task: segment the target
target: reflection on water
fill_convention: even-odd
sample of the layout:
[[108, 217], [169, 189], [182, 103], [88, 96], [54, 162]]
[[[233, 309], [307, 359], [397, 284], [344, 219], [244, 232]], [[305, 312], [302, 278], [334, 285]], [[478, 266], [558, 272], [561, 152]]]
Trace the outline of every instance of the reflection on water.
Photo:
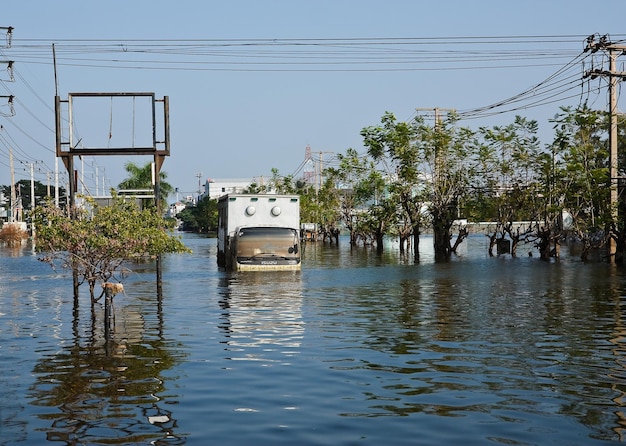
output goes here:
[[[118, 305], [116, 309], [116, 327], [113, 340], [105, 342], [101, 306], [97, 304], [92, 314], [88, 297], [84, 296], [74, 308], [70, 276], [57, 274], [47, 265], [37, 261], [32, 252], [22, 251], [21, 255], [10, 255], [20, 261], [1, 259], [1, 283], [13, 285], [0, 288], [1, 327], [0, 332], [0, 353], [3, 376], [9, 381], [1, 386], [2, 427], [0, 445], [29, 439], [35, 445], [44, 440], [69, 444], [127, 444], [131, 443], [142, 444], [164, 440], [171, 444], [181, 444], [177, 432], [177, 422], [167, 405], [172, 403], [161, 396], [166, 388], [161, 373], [175, 366], [181, 360], [173, 356], [170, 347], [163, 339], [147, 337], [145, 319], [160, 306]], [[25, 411], [41, 420], [37, 424], [21, 413], [25, 409], [11, 402], [24, 398], [11, 398], [22, 392], [31, 406]], [[149, 294], [153, 305], [161, 299], [153, 294], [156, 284], [152, 284]], [[32, 364], [30, 371], [23, 368], [26, 364]], [[22, 271], [28, 271], [26, 283]]]
[[0, 432], [0, 444], [191, 444], [607, 444], [626, 440], [626, 368], [625, 278], [623, 268], [581, 263], [573, 257], [547, 263], [531, 258], [488, 257], [482, 237], [470, 238], [459, 256], [444, 264], [434, 264], [425, 242], [420, 264], [390, 248], [382, 256], [367, 248], [306, 244], [302, 272], [228, 272], [217, 269], [214, 240], [186, 234], [185, 239], [195, 253], [165, 258], [162, 295], [156, 293], [154, 264], [136, 265], [125, 286], [126, 294], [116, 296], [113, 341], [105, 342], [100, 305], [92, 315], [86, 295], [74, 309], [70, 277], [38, 262], [29, 248], [10, 253], [0, 250]]
[[269, 360], [264, 353], [272, 349], [279, 349], [283, 355], [290, 356], [297, 354], [304, 334], [304, 324], [302, 314], [302, 284], [300, 271], [273, 271], [265, 273], [254, 271], [248, 272], [226, 273], [220, 278], [218, 287], [219, 303], [223, 311], [223, 322], [219, 326], [224, 330], [225, 342], [233, 360]]
[[[83, 347], [75, 345], [49, 356], [43, 356], [33, 370], [36, 379], [28, 395], [36, 406], [49, 407], [50, 411], [40, 410], [37, 416], [50, 422], [50, 427], [40, 429], [46, 433], [47, 440], [74, 443], [147, 443], [159, 438], [171, 440], [176, 437], [176, 421], [157, 395], [163, 391], [163, 383], [159, 376], [162, 370], [173, 366], [172, 362], [161, 354], [155, 345], [141, 347], [132, 345], [127, 352], [118, 350], [112, 355], [102, 354], [89, 345]], [[150, 357], [151, 367], [146, 365]]]
[[[578, 432], [555, 429], [553, 423], [541, 422], [541, 416], [571, 417], [593, 431], [592, 438], [621, 440], [621, 433], [624, 374], [621, 352], [609, 347], [609, 340], [615, 344], [614, 329], [623, 323], [623, 313], [619, 310], [624, 294], [624, 279], [622, 271], [603, 265], [584, 265], [571, 259], [558, 263], [542, 264], [533, 259], [494, 259], [488, 263], [480, 260], [480, 252], [472, 259], [453, 260], [450, 264], [426, 264], [419, 267], [396, 268], [373, 261], [356, 283], [343, 282], [343, 276], [336, 272], [315, 271], [315, 282], [319, 288], [313, 291], [308, 287], [305, 296], [326, 295], [328, 306], [323, 309], [325, 342], [336, 343], [333, 351], [345, 351], [347, 355], [329, 360], [332, 368], [352, 376], [351, 382], [363, 382], [362, 398], [371, 401], [358, 412], [344, 412], [344, 416], [363, 417], [397, 415], [410, 416], [462, 417], [475, 423], [507, 423], [506, 435], [489, 437], [484, 440], [507, 443], [529, 437], [529, 432], [546, 430], [546, 438], [555, 437], [555, 443], [584, 443]], [[466, 422], [455, 427], [464, 430], [469, 437], [476, 434]], [[434, 436], [424, 444], [441, 442], [441, 437]], [[343, 310], [343, 317], [337, 317], [338, 306]], [[347, 258], [344, 268], [352, 262]], [[519, 423], [509, 424], [515, 418]]]
[[615, 363], [610, 369], [608, 377], [612, 380], [611, 388], [615, 395], [613, 398], [616, 408], [615, 412], [616, 424], [613, 428], [621, 442], [626, 441], [626, 411], [623, 409], [626, 408], [626, 369], [626, 321], [624, 320], [626, 313], [626, 308], [625, 304], [619, 296], [616, 296], [614, 301], [615, 305], [613, 312], [613, 322], [614, 326], [612, 336], [609, 340], [612, 345], [612, 353]]

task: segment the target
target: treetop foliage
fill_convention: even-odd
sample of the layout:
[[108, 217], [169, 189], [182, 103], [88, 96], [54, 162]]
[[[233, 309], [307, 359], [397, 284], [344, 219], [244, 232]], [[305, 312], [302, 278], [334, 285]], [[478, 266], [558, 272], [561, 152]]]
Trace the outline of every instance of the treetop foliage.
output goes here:
[[123, 273], [123, 267], [131, 261], [142, 257], [173, 253], [189, 252], [180, 239], [171, 233], [171, 224], [158, 215], [155, 208], [139, 209], [134, 202], [114, 195], [110, 205], [100, 205], [91, 199], [85, 199], [87, 206], [72, 209], [70, 214], [48, 203], [35, 209], [33, 216], [36, 232], [36, 250], [43, 255], [40, 259], [52, 265], [72, 269], [80, 279], [80, 283], [87, 282], [93, 299], [95, 286], [98, 281], [106, 282], [119, 272]]

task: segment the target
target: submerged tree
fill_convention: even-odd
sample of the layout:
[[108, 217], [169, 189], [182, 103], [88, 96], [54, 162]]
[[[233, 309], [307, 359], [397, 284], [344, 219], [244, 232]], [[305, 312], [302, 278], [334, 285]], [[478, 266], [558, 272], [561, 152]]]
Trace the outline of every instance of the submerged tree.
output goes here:
[[423, 121], [418, 120], [416, 143], [423, 156], [423, 171], [430, 185], [428, 193], [429, 199], [428, 207], [432, 220], [435, 258], [441, 260], [449, 258], [452, 252], [451, 240], [452, 236], [451, 229], [455, 220], [459, 217], [460, 204], [469, 193], [471, 184], [477, 172], [479, 150], [480, 146], [476, 140], [475, 133], [467, 128], [456, 126], [456, 119], [455, 115], [449, 115], [447, 119], [432, 126], [426, 125]]
[[194, 205], [189, 204], [180, 212], [176, 216], [176, 218], [182, 221], [182, 229], [186, 231], [191, 231], [204, 233], [217, 230], [218, 216], [218, 203], [216, 199], [211, 199], [208, 195], [202, 198]]
[[376, 193], [382, 193], [382, 189], [378, 190], [373, 185], [371, 179], [375, 169], [372, 162], [365, 157], [359, 155], [355, 149], [349, 148], [346, 153], [337, 155], [339, 167], [326, 169], [329, 180], [328, 186], [334, 185], [337, 194], [329, 202], [339, 203], [339, 217], [349, 232], [351, 245], [355, 245], [357, 241], [358, 228], [363, 217], [363, 212], [370, 200], [376, 201]]
[[98, 282], [105, 283], [119, 274], [118, 281], [123, 277], [125, 268], [129, 262], [143, 256], [155, 256], [163, 254], [189, 252], [179, 237], [172, 235], [170, 225], [152, 208], [140, 210], [133, 201], [114, 196], [111, 204], [104, 206], [90, 200], [86, 200], [90, 208], [74, 208], [71, 216], [49, 203], [34, 210], [33, 219], [36, 229], [36, 249], [43, 255], [39, 258], [54, 267], [59, 266], [72, 270], [77, 280], [76, 287], [86, 282], [89, 287], [92, 305], [103, 295], [96, 297], [95, 289]]
[[20, 246], [23, 241], [27, 240], [29, 236], [27, 231], [21, 228], [19, 224], [5, 223], [0, 229], [0, 242], [5, 243], [9, 247], [13, 247]]
[[[394, 115], [388, 112], [381, 118], [381, 125], [364, 128], [361, 132], [369, 155], [376, 161], [381, 163], [386, 170], [389, 191], [395, 198], [401, 212], [401, 221], [409, 226], [413, 237], [414, 255], [415, 261], [419, 261], [419, 238], [425, 219], [424, 207], [427, 200], [429, 189], [422, 169], [424, 161], [424, 153], [416, 142], [418, 130], [421, 121], [417, 120], [408, 123], [397, 121]], [[401, 251], [404, 250], [403, 238], [407, 235], [401, 235]]]
[[339, 190], [335, 187], [335, 183], [330, 175], [325, 175], [325, 179], [320, 190], [310, 186], [305, 189], [301, 194], [301, 218], [308, 218], [302, 222], [315, 222], [320, 224], [319, 230], [323, 241], [338, 242], [341, 215], [340, 211], [341, 205]]
[[559, 162], [554, 165], [559, 169], [555, 174], [559, 180], [554, 186], [558, 196], [556, 212], [561, 216], [566, 212], [571, 218], [570, 226], [564, 229], [561, 217], [558, 221], [560, 230], [567, 229], [572, 236], [582, 244], [581, 258], [586, 261], [591, 250], [605, 246], [610, 233], [609, 229], [613, 221], [609, 197], [608, 147], [603, 137], [606, 133], [604, 113], [589, 109], [586, 105], [575, 110], [567, 107], [561, 108], [561, 113], [554, 119], [556, 134], [553, 150]]
[[510, 253], [515, 258], [518, 244], [526, 240], [532, 233], [531, 225], [520, 227], [515, 221], [533, 221], [537, 216], [538, 211], [536, 207], [539, 174], [540, 170], [538, 161], [540, 157], [539, 141], [536, 135], [538, 129], [537, 122], [516, 115], [514, 123], [506, 126], [485, 127], [478, 129], [483, 141], [481, 145], [478, 159], [481, 173], [475, 177], [476, 189], [483, 197], [487, 196], [491, 203], [491, 213], [488, 218], [495, 223], [493, 232], [488, 235], [490, 239], [489, 251], [490, 255], [497, 240], [508, 236], [511, 242]]
[[387, 189], [397, 198], [397, 203], [411, 224], [415, 245], [415, 259], [419, 259], [418, 248], [420, 229], [425, 221], [425, 208], [432, 222], [435, 257], [439, 260], [446, 260], [456, 247], [451, 246], [451, 229], [459, 214], [459, 204], [468, 193], [477, 162], [478, 146], [474, 132], [466, 128], [456, 127], [456, 116], [450, 115], [444, 122], [436, 122], [434, 126], [427, 125], [421, 116], [408, 123], [398, 122], [393, 114], [387, 112], [383, 115], [380, 126], [367, 127], [361, 131], [368, 154], [386, 170]]

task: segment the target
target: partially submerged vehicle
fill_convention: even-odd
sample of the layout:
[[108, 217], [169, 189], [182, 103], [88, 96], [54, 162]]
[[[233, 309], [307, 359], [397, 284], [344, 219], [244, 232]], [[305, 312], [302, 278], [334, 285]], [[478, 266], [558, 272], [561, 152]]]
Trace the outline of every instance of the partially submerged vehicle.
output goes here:
[[229, 194], [218, 198], [218, 251], [217, 258], [218, 266], [235, 270], [301, 270], [301, 257], [299, 229], [300, 210], [299, 195], [244, 194]]

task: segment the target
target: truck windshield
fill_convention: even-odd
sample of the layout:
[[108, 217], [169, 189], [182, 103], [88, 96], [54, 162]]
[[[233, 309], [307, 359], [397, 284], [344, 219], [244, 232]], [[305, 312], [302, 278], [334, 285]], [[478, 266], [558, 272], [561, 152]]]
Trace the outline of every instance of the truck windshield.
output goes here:
[[242, 228], [238, 231], [237, 244], [237, 257], [241, 257], [250, 258], [272, 256], [287, 258], [299, 258], [298, 246], [299, 244], [298, 234], [296, 230], [289, 228], [267, 227], [253, 227], [249, 228]]

